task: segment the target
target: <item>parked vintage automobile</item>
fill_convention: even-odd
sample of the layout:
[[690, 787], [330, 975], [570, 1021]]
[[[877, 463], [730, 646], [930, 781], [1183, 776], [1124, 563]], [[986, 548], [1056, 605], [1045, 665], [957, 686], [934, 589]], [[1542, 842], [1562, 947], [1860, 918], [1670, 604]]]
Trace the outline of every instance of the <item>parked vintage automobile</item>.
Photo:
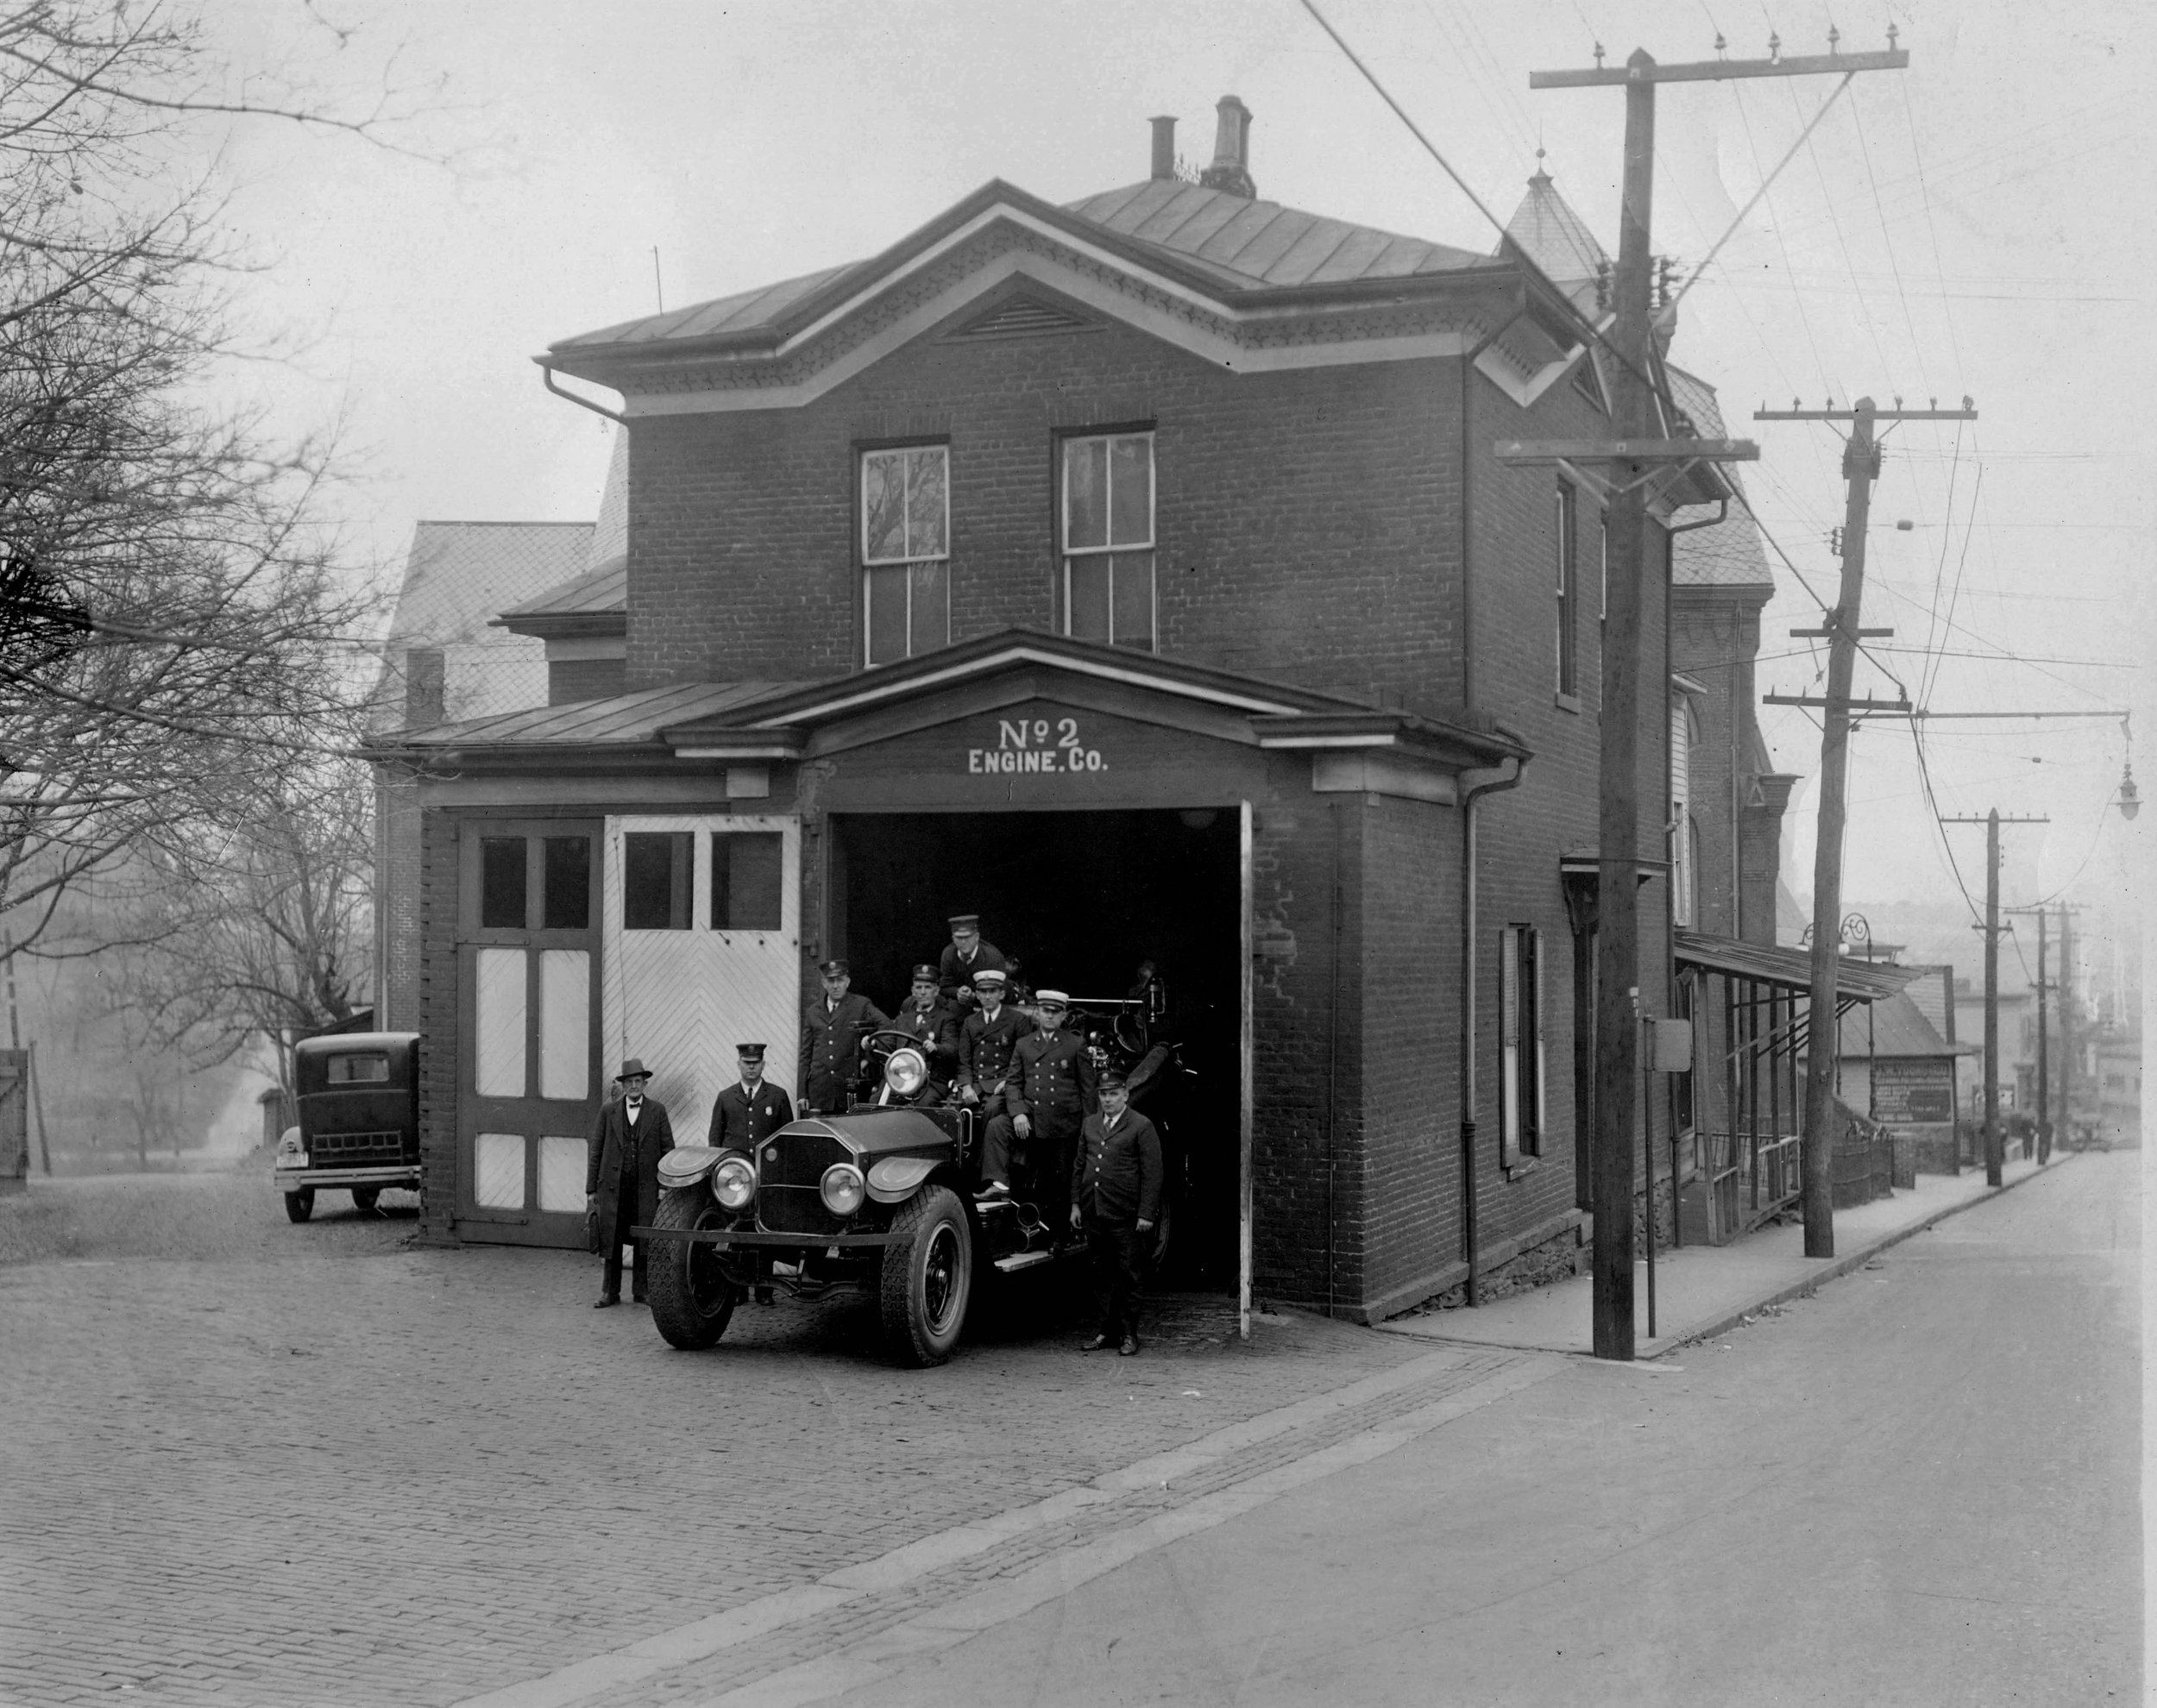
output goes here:
[[318, 1190], [349, 1190], [355, 1209], [372, 1209], [383, 1187], [420, 1188], [418, 1033], [355, 1033], [305, 1039], [294, 1046], [294, 1077], [299, 1123], [284, 1133], [274, 1162], [274, 1177], [292, 1221], [303, 1223], [311, 1217]]
[[800, 1118], [762, 1141], [754, 1152], [679, 1146], [659, 1159], [661, 1197], [652, 1226], [638, 1230], [652, 1241], [647, 1298], [658, 1333], [676, 1348], [705, 1349], [721, 1339], [739, 1301], [754, 1289], [811, 1300], [843, 1288], [869, 1291], [879, 1299], [885, 1345], [896, 1361], [919, 1367], [943, 1363], [955, 1346], [983, 1284], [1075, 1254], [1063, 1229], [1047, 1228], [1028, 1204], [1015, 1200], [978, 1205], [979, 1113], [957, 1105], [913, 1103], [929, 1077], [923, 1053], [894, 1033], [867, 1040], [882, 1062], [877, 1101], [856, 1103], [847, 1115]]

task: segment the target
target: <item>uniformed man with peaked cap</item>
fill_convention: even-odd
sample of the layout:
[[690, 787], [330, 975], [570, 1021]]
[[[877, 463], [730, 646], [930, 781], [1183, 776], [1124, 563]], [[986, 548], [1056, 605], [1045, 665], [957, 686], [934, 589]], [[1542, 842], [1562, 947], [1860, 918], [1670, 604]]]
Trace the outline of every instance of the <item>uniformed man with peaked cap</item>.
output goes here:
[[850, 966], [845, 959], [834, 958], [821, 964], [824, 995], [805, 1011], [802, 1032], [798, 1076], [804, 1114], [846, 1113], [857, 1070], [859, 1041], [863, 1037], [890, 1024], [885, 1015], [865, 996], [850, 992]]
[[714, 1102], [707, 1141], [714, 1148], [730, 1147], [752, 1152], [757, 1143], [795, 1119], [788, 1091], [764, 1079], [765, 1046], [758, 1041], [738, 1044], [739, 1082], [722, 1089]]
[[952, 938], [941, 951], [938, 972], [939, 989], [945, 1002], [962, 1012], [972, 1008], [978, 995], [973, 982], [984, 970], [1009, 973], [1009, 962], [1002, 951], [980, 936], [978, 914], [954, 914], [947, 921]]

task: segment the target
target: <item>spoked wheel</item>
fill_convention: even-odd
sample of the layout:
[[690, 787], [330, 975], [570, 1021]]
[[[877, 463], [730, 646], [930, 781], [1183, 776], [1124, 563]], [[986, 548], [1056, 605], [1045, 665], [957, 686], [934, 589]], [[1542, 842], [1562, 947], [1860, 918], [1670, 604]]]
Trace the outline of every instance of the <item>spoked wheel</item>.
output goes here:
[[[718, 1248], [709, 1241], [654, 1239], [649, 1265], [647, 1298], [656, 1328], [670, 1346], [684, 1350], [708, 1349], [722, 1337], [739, 1298], [739, 1290], [727, 1278]], [[658, 1228], [700, 1229], [722, 1227], [727, 1219], [701, 1183], [695, 1190], [669, 1191], [663, 1195], [652, 1226]]]
[[928, 1366], [944, 1363], [955, 1346], [964, 1326], [973, 1280], [972, 1228], [957, 1195], [944, 1186], [928, 1186], [901, 1209], [892, 1225], [896, 1239], [885, 1249], [882, 1282], [882, 1319], [885, 1341], [895, 1360], [911, 1366]]
[[311, 1218], [314, 1203], [314, 1189], [309, 1187], [284, 1193], [285, 1204], [289, 1221], [294, 1223], [305, 1223]]

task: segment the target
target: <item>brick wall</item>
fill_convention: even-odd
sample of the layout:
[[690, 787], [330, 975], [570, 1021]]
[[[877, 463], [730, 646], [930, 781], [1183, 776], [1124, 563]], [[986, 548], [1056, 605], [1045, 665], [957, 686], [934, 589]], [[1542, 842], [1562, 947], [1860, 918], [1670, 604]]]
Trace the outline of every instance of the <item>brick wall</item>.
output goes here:
[[625, 692], [626, 666], [622, 658], [550, 660], [548, 665], [548, 704], [561, 705], [618, 695]]
[[1126, 330], [969, 344], [923, 338], [807, 407], [765, 412], [655, 417], [638, 420], [631, 461], [630, 688], [685, 680], [835, 675], [857, 667], [860, 653], [853, 447], [862, 440], [946, 436], [952, 449], [952, 636], [959, 640], [1006, 625], [1050, 626], [1056, 576], [1053, 435], [1061, 430], [1147, 422], [1155, 424], [1159, 612], [1162, 650], [1185, 659], [1319, 684], [1351, 684], [1408, 704], [1447, 706], [1457, 700], [1457, 459], [1452, 364], [1431, 361], [1371, 364], [1260, 375], [1230, 374]]
[[[1701, 857], [1697, 883], [1699, 930], [1772, 942], [1772, 876], [1764, 914], [1743, 893], [1737, 861], [1752, 772], [1757, 700], [1754, 664], [1759, 641], [1759, 616], [1766, 590], [1688, 588], [1675, 590], [1672, 616], [1673, 667], [1709, 689], [1701, 705], [1701, 738], [1693, 750], [1691, 813], [1699, 831]], [[1733, 824], [1733, 801], [1739, 821]]]

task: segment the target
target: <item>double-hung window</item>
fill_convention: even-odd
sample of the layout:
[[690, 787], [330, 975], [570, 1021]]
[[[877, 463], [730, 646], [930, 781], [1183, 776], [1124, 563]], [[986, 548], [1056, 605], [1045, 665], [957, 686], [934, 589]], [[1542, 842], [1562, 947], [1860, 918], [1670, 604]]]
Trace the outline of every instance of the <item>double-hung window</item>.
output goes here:
[[871, 666], [887, 663], [947, 645], [950, 638], [948, 448], [940, 443], [864, 451], [860, 458], [865, 663]]
[[1578, 694], [1578, 625], [1577, 542], [1575, 488], [1561, 481], [1556, 490], [1555, 512], [1556, 542], [1556, 692], [1569, 696]]
[[1504, 926], [1500, 933], [1500, 1072], [1501, 1161], [1508, 1168], [1543, 1152], [1546, 1085], [1543, 1013], [1543, 981], [1539, 931], [1532, 926], [1518, 924]]
[[1071, 637], [1155, 650], [1156, 647], [1154, 436], [1149, 431], [1069, 437], [1062, 442], [1061, 499], [1060, 628]]

